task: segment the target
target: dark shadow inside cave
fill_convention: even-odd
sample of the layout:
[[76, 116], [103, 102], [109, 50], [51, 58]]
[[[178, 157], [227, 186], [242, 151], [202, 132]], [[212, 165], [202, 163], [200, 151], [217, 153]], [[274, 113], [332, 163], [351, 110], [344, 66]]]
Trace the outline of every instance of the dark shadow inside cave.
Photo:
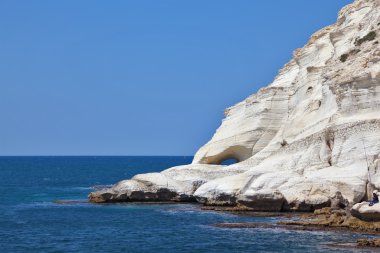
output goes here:
[[237, 161], [239, 160], [232, 158], [224, 160], [221, 162], [220, 161], [220, 165], [231, 165], [239, 162]]

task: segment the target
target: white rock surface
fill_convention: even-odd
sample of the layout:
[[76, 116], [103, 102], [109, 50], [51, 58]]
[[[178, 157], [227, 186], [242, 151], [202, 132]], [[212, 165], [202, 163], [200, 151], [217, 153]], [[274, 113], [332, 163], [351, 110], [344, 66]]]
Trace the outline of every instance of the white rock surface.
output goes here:
[[369, 202], [362, 202], [354, 205], [351, 210], [351, 214], [356, 217], [363, 220], [368, 221], [380, 221], [380, 203], [374, 204], [373, 206], [369, 206]]
[[96, 202], [115, 202], [138, 201], [195, 201], [193, 194], [198, 187], [209, 181], [212, 181], [218, 178], [224, 178], [235, 174], [239, 174], [245, 171], [241, 169], [234, 169], [227, 166], [215, 165], [205, 165], [189, 165], [177, 166], [166, 170], [160, 173], [148, 173], [135, 175], [132, 179], [121, 181], [111, 188], [100, 191], [94, 192], [89, 195], [91, 201]]
[[[281, 203], [281, 210], [311, 210], [315, 208], [330, 205], [332, 199], [338, 194], [351, 204], [357, 203], [365, 197], [368, 178], [365, 149], [369, 160], [371, 179], [376, 188], [380, 187], [380, 0], [358, 0], [341, 10], [336, 23], [315, 33], [304, 47], [295, 51], [293, 59], [283, 67], [273, 82], [241, 102], [227, 109], [222, 124], [208, 143], [198, 150], [191, 165], [175, 167], [158, 173], [135, 176], [132, 180], [123, 181], [111, 189], [101, 192], [92, 193], [90, 197], [94, 202], [103, 193], [105, 202], [118, 196], [124, 196], [124, 201], [137, 201], [141, 199], [161, 199], [156, 193], [161, 189], [170, 192], [165, 200], [187, 201], [195, 198], [200, 202], [212, 205], [229, 205], [244, 204], [258, 210], [266, 203]], [[228, 166], [218, 166], [223, 161], [230, 158], [237, 159], [238, 163]], [[143, 195], [136, 199], [127, 196], [138, 189]]]

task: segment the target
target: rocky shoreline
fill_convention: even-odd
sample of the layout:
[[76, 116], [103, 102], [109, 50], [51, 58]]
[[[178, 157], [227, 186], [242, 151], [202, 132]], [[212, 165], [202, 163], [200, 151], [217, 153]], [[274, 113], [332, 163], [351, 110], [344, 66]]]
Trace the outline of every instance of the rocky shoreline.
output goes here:
[[[314, 212], [288, 212], [256, 211], [247, 207], [237, 206], [214, 206], [200, 205], [199, 209], [203, 211], [223, 212], [238, 215], [258, 217], [272, 217], [283, 218], [283, 219], [273, 224], [263, 223], [222, 223], [212, 224], [212, 226], [226, 228], [280, 228], [292, 230], [321, 231], [348, 231], [376, 235], [380, 235], [380, 221], [370, 221], [362, 220], [356, 217], [352, 216], [351, 212], [349, 208], [341, 209], [326, 207], [314, 210]], [[148, 201], [144, 202], [127, 202], [131, 204], [168, 204], [179, 203], [174, 201]], [[71, 204], [71, 201], [55, 201], [55, 203], [64, 204]], [[106, 203], [95, 203], [98, 204], [112, 204], [112, 202], [108, 202]], [[190, 204], [192, 202], [184, 202]]]
[[[218, 223], [209, 225], [220, 228], [233, 229], [245, 228], [246, 229], [280, 229], [300, 231], [333, 231], [331, 232], [345, 231], [359, 233], [363, 235], [380, 235], [380, 221], [366, 221], [352, 216], [348, 209], [342, 209], [326, 208], [318, 209], [313, 212], [267, 212], [255, 211], [245, 207], [217, 206], [206, 206], [198, 204], [200, 210], [206, 212], [222, 212], [241, 216], [264, 217], [268, 217], [279, 218], [280, 220], [273, 223], [255, 222], [233, 223]], [[366, 238], [359, 239], [355, 242], [346, 242], [329, 244], [330, 247], [351, 248], [380, 247], [380, 236], [378, 239]], [[92, 202], [81, 200], [57, 200], [52, 203], [59, 204], [63, 204], [68, 205], [90, 203]], [[162, 202], [149, 201], [147, 202], [133, 202], [128, 204], [139, 204], [143, 205], [158, 204], [168, 204], [179, 203], [174, 201]], [[93, 203], [96, 204], [113, 204], [108, 202], [106, 203]]]
[[[213, 207], [201, 208], [207, 210], [218, 211], [232, 213], [239, 215], [248, 215], [258, 217], [281, 217], [286, 218], [275, 223], [254, 223], [250, 222], [244, 223], [222, 223], [212, 224], [212, 226], [223, 228], [235, 229], [238, 228], [261, 229], [282, 229], [291, 230], [314, 231], [343, 231], [356, 232], [365, 235], [380, 235], [380, 222], [370, 222], [364, 221], [352, 216], [347, 210], [339, 209], [324, 208], [315, 210], [313, 213], [282, 212], [278, 213], [271, 213], [246, 211], [232, 208]], [[329, 246], [336, 247], [380, 247], [380, 239], [372, 239], [364, 238], [354, 242], [334, 243]]]
[[[292, 228], [292, 227], [303, 230], [342, 230], [372, 234], [380, 234], [380, 221], [376, 222], [369, 222], [361, 220], [351, 215], [349, 211], [342, 209], [323, 208], [315, 210], [313, 213], [285, 212], [256, 212], [226, 207], [209, 207], [203, 208], [202, 206], [202, 210], [206, 210], [225, 212], [240, 215], [246, 215], [258, 217], [282, 217], [287, 219], [285, 220], [281, 220], [274, 225], [285, 228], [286, 227]], [[233, 228], [244, 227], [255, 227], [257, 223], [220, 223], [214, 225], [221, 227], [229, 227]]]

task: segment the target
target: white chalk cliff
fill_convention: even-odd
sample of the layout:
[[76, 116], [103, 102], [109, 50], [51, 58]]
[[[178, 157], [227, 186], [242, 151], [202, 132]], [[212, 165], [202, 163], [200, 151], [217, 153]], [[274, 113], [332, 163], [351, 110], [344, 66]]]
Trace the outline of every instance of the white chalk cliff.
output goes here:
[[[159, 173], [140, 174], [118, 183], [110, 189], [94, 192], [89, 195], [91, 202], [133, 201], [196, 201], [209, 205], [239, 205], [258, 210], [311, 210], [315, 208], [337, 204], [345, 205], [360, 202], [366, 195], [368, 176], [366, 153], [369, 161], [371, 182], [376, 188], [380, 187], [380, 0], [357, 0], [341, 10], [336, 23], [315, 33], [304, 47], [294, 52], [294, 58], [281, 69], [278, 75], [271, 84], [237, 104], [225, 110], [225, 116], [220, 127], [209, 142], [198, 150], [191, 165], [174, 167]], [[239, 162], [228, 166], [220, 165], [223, 160], [234, 158]]]

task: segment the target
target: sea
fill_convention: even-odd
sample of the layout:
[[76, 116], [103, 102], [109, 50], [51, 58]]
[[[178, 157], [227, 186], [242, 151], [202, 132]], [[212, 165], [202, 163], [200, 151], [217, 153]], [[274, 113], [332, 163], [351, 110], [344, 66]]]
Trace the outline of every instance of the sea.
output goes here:
[[[86, 202], [88, 194], [98, 185], [110, 185], [139, 173], [158, 172], [170, 167], [190, 163], [193, 157], [101, 157], [97, 156], [85, 157], [50, 157], [0, 157], [0, 252], [145, 252], [376, 252], [371, 250], [346, 248], [333, 248], [328, 244], [344, 242], [354, 242], [359, 238], [368, 238], [372, 236], [349, 232], [297, 231], [264, 228], [258, 229], [234, 229], [213, 227], [212, 224], [226, 222], [255, 222], [274, 223], [281, 218], [271, 217], [256, 217], [209, 211], [202, 211], [198, 204], [138, 204], [134, 203], [112, 204], [94, 204]], [[61, 204], [56, 200], [74, 200], [79, 202]]]

